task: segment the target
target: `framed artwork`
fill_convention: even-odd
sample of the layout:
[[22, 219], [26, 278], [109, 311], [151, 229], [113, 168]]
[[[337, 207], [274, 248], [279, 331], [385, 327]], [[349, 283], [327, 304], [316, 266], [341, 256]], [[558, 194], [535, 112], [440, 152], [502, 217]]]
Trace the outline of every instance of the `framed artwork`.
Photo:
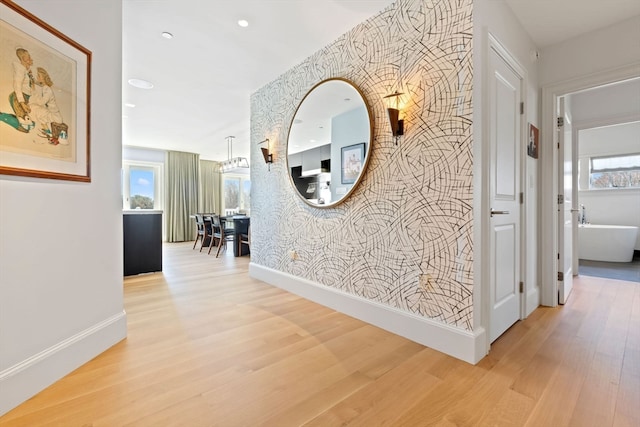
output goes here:
[[365, 150], [365, 143], [359, 143], [341, 148], [341, 184], [354, 184], [363, 167]]
[[19, 6], [8, 0], [0, 0], [0, 174], [77, 181], [90, 182], [90, 100], [91, 52]]
[[539, 150], [539, 131], [534, 125], [530, 124], [529, 125], [528, 139], [527, 146], [527, 154], [531, 157], [537, 159]]

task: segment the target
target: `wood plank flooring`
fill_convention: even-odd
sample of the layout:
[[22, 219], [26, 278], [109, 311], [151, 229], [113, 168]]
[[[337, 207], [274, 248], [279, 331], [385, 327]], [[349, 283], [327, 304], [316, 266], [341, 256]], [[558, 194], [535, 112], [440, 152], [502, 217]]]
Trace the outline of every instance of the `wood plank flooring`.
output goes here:
[[585, 277], [578, 278], [567, 305], [557, 308], [539, 308], [526, 320], [518, 322], [493, 344], [490, 354], [473, 366], [248, 277], [249, 257], [233, 258], [230, 251], [218, 258], [191, 249], [192, 242], [164, 246], [164, 272], [124, 279], [124, 297], [128, 320], [128, 338], [0, 418], [0, 426], [190, 426], [553, 426], [640, 426], [640, 283]]

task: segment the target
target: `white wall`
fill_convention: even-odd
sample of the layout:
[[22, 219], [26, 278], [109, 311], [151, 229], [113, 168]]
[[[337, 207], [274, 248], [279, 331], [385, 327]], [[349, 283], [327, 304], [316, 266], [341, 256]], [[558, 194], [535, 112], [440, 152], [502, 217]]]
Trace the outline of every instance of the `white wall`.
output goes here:
[[633, 121], [635, 122], [621, 123], [613, 125], [592, 127], [586, 128], [579, 130], [578, 143], [580, 157], [587, 156], [601, 156], [636, 153], [640, 152], [640, 121]]
[[[640, 122], [586, 129], [578, 132], [578, 143], [580, 155], [581, 189], [588, 189], [588, 157], [597, 156], [636, 153], [640, 152]], [[610, 189], [586, 190], [579, 192], [579, 203], [585, 205], [587, 221], [593, 224], [640, 226], [640, 189]], [[640, 250], [640, 234], [635, 245], [635, 250]]]
[[633, 63], [637, 63], [640, 74], [640, 29], [640, 15], [618, 24], [571, 39], [561, 43], [544, 48], [541, 53], [540, 68], [540, 85], [542, 86], [610, 70]]
[[[517, 19], [503, 1], [475, 0], [474, 6], [474, 158], [483, 159], [485, 127], [484, 114], [484, 102], [488, 96], [483, 91], [484, 84], [487, 80], [486, 71], [486, 61], [488, 49], [488, 33], [496, 38], [510, 53], [526, 72], [525, 81], [525, 107], [526, 123], [531, 123], [540, 129], [539, 114], [538, 75], [536, 53], [537, 49], [533, 42], [519, 24]], [[527, 295], [527, 303], [526, 312], [529, 313], [539, 305], [539, 263], [538, 258], [539, 236], [539, 160], [526, 156], [526, 150], [522, 150], [524, 162], [524, 171], [522, 189], [525, 195], [525, 220], [523, 225], [525, 234], [524, 263], [524, 279]], [[487, 259], [483, 258], [481, 234], [482, 226], [482, 215], [477, 215], [474, 227], [474, 234], [477, 247], [475, 261], [475, 276], [477, 281], [486, 277], [482, 271], [482, 266], [487, 264]], [[474, 161], [474, 188], [488, 188], [485, 162]], [[475, 191], [474, 196], [474, 209], [478, 212], [489, 212], [487, 192]], [[481, 299], [478, 295], [475, 299], [474, 317], [479, 321]]]
[[122, 152], [122, 157], [124, 161], [136, 161], [147, 162], [160, 163], [164, 165], [166, 161], [166, 151], [162, 150], [158, 150], [138, 147], [124, 146]]
[[126, 336], [126, 318], [123, 305], [122, 217], [120, 195], [121, 135], [121, 65], [122, 4], [118, 1], [98, 0], [88, 2], [77, 0], [24, 0], [16, 2], [60, 31], [92, 51], [91, 120], [91, 183], [0, 176], [0, 414], [4, 413], [122, 339]]
[[573, 119], [576, 124], [599, 122], [605, 120], [610, 123], [618, 123], [640, 119], [640, 78], [636, 78], [618, 83], [601, 86], [594, 89], [579, 92], [570, 95]]

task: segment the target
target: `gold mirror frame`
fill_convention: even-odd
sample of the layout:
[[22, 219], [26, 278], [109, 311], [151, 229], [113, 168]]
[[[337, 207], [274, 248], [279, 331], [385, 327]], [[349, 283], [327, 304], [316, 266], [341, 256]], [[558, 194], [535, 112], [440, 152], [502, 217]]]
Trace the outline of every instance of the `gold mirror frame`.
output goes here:
[[[363, 94], [353, 82], [343, 78], [331, 78], [319, 82], [310, 89], [300, 102], [292, 118], [287, 138], [287, 171], [292, 188], [307, 205], [317, 208], [331, 208], [337, 206], [348, 198], [361, 182], [371, 157], [374, 123], [369, 105]], [[297, 154], [301, 157], [320, 148], [325, 154], [330, 144], [330, 172], [323, 171], [322, 165], [327, 159], [320, 161], [315, 187], [316, 198], [306, 198], [301, 188], [308, 186], [304, 192], [308, 194], [313, 183], [313, 175], [298, 175], [298, 166], [302, 174], [302, 165], [298, 165]], [[361, 137], [356, 137], [349, 143], [333, 141], [332, 128], [334, 119], [350, 113], [358, 117], [355, 133], [361, 132]], [[294, 139], [303, 137], [305, 132], [299, 129], [301, 124], [316, 119], [315, 125], [326, 135], [326, 131], [316, 123], [330, 123], [329, 130], [328, 143], [316, 142], [317, 145], [307, 149]], [[345, 179], [342, 156], [350, 153], [354, 159], [355, 169], [359, 170], [356, 177], [349, 176]], [[320, 194], [324, 189], [324, 194], [336, 195], [335, 200], [323, 203]], [[347, 99], [357, 97], [357, 105], [350, 107], [344, 103]], [[330, 184], [323, 179], [330, 173]], [[357, 159], [361, 149], [364, 145], [364, 153]], [[339, 88], [345, 89], [342, 93]], [[368, 137], [364, 136], [368, 131]]]

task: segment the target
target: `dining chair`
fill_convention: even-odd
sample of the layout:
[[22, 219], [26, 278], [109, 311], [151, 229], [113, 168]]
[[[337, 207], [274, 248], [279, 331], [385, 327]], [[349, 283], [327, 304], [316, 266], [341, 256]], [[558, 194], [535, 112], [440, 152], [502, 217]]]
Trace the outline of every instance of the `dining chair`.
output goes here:
[[201, 245], [200, 250], [201, 251], [204, 244], [205, 239], [206, 235], [206, 229], [204, 220], [203, 216], [199, 214], [195, 214], [196, 226], [197, 235], [192, 249], [195, 249], [196, 245], [198, 241], [201, 241]]
[[209, 218], [211, 219], [212, 237], [208, 252], [209, 254], [213, 246], [213, 241], [217, 239], [218, 243], [217, 247], [216, 258], [218, 257], [223, 246], [226, 251], [226, 242], [233, 239], [233, 230], [229, 231], [225, 226], [225, 221], [222, 221], [219, 215], [213, 215]]
[[208, 244], [210, 253], [211, 244], [212, 245], [214, 241], [213, 230], [211, 215], [203, 214], [199, 216], [201, 216], [203, 221], [203, 225], [204, 233], [201, 244], [200, 251], [201, 253], [205, 244]]

